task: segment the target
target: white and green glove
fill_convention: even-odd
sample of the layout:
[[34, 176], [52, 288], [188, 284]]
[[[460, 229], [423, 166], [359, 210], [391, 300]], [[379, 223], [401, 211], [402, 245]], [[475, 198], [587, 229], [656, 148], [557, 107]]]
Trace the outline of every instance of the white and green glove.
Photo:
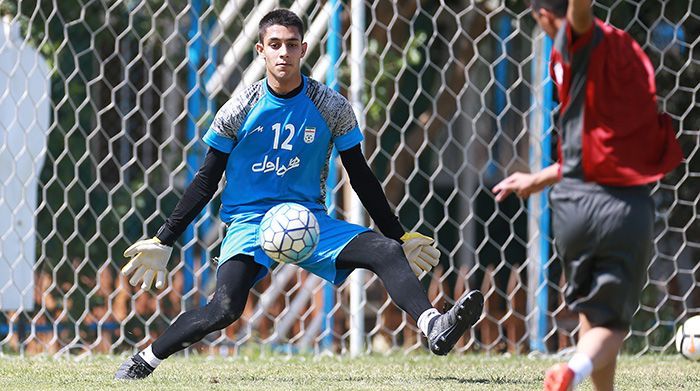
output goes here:
[[441, 253], [436, 247], [432, 246], [435, 241], [431, 238], [416, 232], [409, 232], [404, 234], [401, 238], [403, 250], [415, 275], [419, 278], [425, 272], [429, 272], [432, 268], [438, 264]]
[[172, 247], [161, 244], [160, 240], [155, 238], [142, 240], [135, 243], [124, 252], [124, 256], [128, 258], [132, 258], [122, 269], [122, 273], [127, 276], [133, 272], [129, 281], [132, 286], [136, 286], [141, 279], [143, 279], [141, 289], [150, 289], [155, 276], [156, 283], [155, 286], [158, 290], [164, 287], [168, 261], [172, 252]]

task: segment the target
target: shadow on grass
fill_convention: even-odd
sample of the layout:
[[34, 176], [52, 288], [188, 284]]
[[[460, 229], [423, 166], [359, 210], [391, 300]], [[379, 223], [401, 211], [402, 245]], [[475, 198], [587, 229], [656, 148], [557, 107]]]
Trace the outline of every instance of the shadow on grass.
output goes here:
[[523, 385], [527, 384], [531, 385], [540, 383], [539, 379], [535, 381], [522, 379], [509, 378], [505, 376], [491, 376], [487, 378], [479, 377], [467, 377], [445, 376], [439, 376], [437, 377], [430, 377], [431, 380], [449, 382], [453, 382], [461, 384], [502, 384]]

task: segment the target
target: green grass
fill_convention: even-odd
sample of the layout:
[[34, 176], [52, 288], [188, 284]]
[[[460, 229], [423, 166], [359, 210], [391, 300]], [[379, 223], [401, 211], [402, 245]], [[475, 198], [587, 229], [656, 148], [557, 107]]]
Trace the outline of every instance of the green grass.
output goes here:
[[[211, 358], [201, 357], [174, 357], [163, 363], [151, 377], [141, 382], [121, 382], [112, 380], [113, 373], [125, 357], [99, 356], [77, 360], [73, 358], [56, 359], [43, 357], [22, 358], [14, 356], [0, 356], [0, 391], [23, 389], [30, 390], [60, 389], [69, 391], [110, 389], [159, 390], [184, 389], [244, 389], [257, 391], [311, 389], [358, 390], [446, 390], [450, 389], [469, 390], [542, 390], [543, 371], [556, 361], [552, 359], [532, 359], [522, 356], [451, 355], [445, 358], [420, 354], [408, 355], [397, 354], [386, 357], [372, 356], [355, 359], [336, 357], [286, 356], [268, 355], [264, 357]], [[676, 356], [649, 356], [638, 358], [628, 356], [622, 357], [619, 367], [616, 388], [622, 390], [700, 390], [700, 363], [691, 362]], [[586, 382], [580, 390], [591, 390], [590, 382]]]

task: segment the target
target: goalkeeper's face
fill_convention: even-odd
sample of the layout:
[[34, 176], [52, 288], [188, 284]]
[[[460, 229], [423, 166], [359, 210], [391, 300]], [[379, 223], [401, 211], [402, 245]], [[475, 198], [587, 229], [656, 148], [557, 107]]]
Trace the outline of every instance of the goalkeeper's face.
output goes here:
[[256, 44], [256, 48], [259, 54], [264, 58], [268, 77], [272, 77], [281, 83], [297, 81], [301, 77], [300, 62], [306, 52], [307, 44], [302, 41], [302, 37], [297, 28], [292, 26], [272, 25], [267, 28], [263, 35], [263, 42]]

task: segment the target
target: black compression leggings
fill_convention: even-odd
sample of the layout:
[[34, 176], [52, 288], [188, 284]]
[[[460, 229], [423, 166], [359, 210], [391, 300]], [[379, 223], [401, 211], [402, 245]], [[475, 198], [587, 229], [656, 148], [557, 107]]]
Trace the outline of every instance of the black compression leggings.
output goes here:
[[421, 284], [412, 271], [399, 243], [375, 232], [366, 232], [358, 236], [349, 243], [338, 256], [336, 263], [337, 269], [350, 269], [361, 268], [370, 270], [378, 276], [392, 300], [396, 305], [417, 321], [421, 314], [432, 307], [427, 296]]
[[210, 302], [204, 307], [185, 312], [178, 317], [152, 345], [152, 351], [157, 358], [164, 359], [177, 352], [197, 342], [210, 333], [225, 328], [239, 318], [244, 310], [249, 293], [254, 281], [262, 266], [254, 262], [252, 256], [238, 255], [223, 263], [219, 268], [216, 277], [216, 290]]
[[[248, 295], [254, 281], [262, 266], [254, 262], [251, 256], [239, 255], [220, 265], [217, 274], [216, 290], [212, 299], [205, 307], [185, 312], [152, 344], [152, 351], [157, 358], [163, 359], [197, 342], [210, 333], [225, 328], [240, 317], [245, 307]], [[361, 268], [370, 270], [379, 277], [394, 303], [411, 316], [416, 321], [421, 314], [432, 307], [422, 286], [413, 273], [406, 259], [400, 244], [375, 232], [366, 232], [353, 239], [341, 252], [336, 261], [336, 268], [341, 269], [350, 269]]]

